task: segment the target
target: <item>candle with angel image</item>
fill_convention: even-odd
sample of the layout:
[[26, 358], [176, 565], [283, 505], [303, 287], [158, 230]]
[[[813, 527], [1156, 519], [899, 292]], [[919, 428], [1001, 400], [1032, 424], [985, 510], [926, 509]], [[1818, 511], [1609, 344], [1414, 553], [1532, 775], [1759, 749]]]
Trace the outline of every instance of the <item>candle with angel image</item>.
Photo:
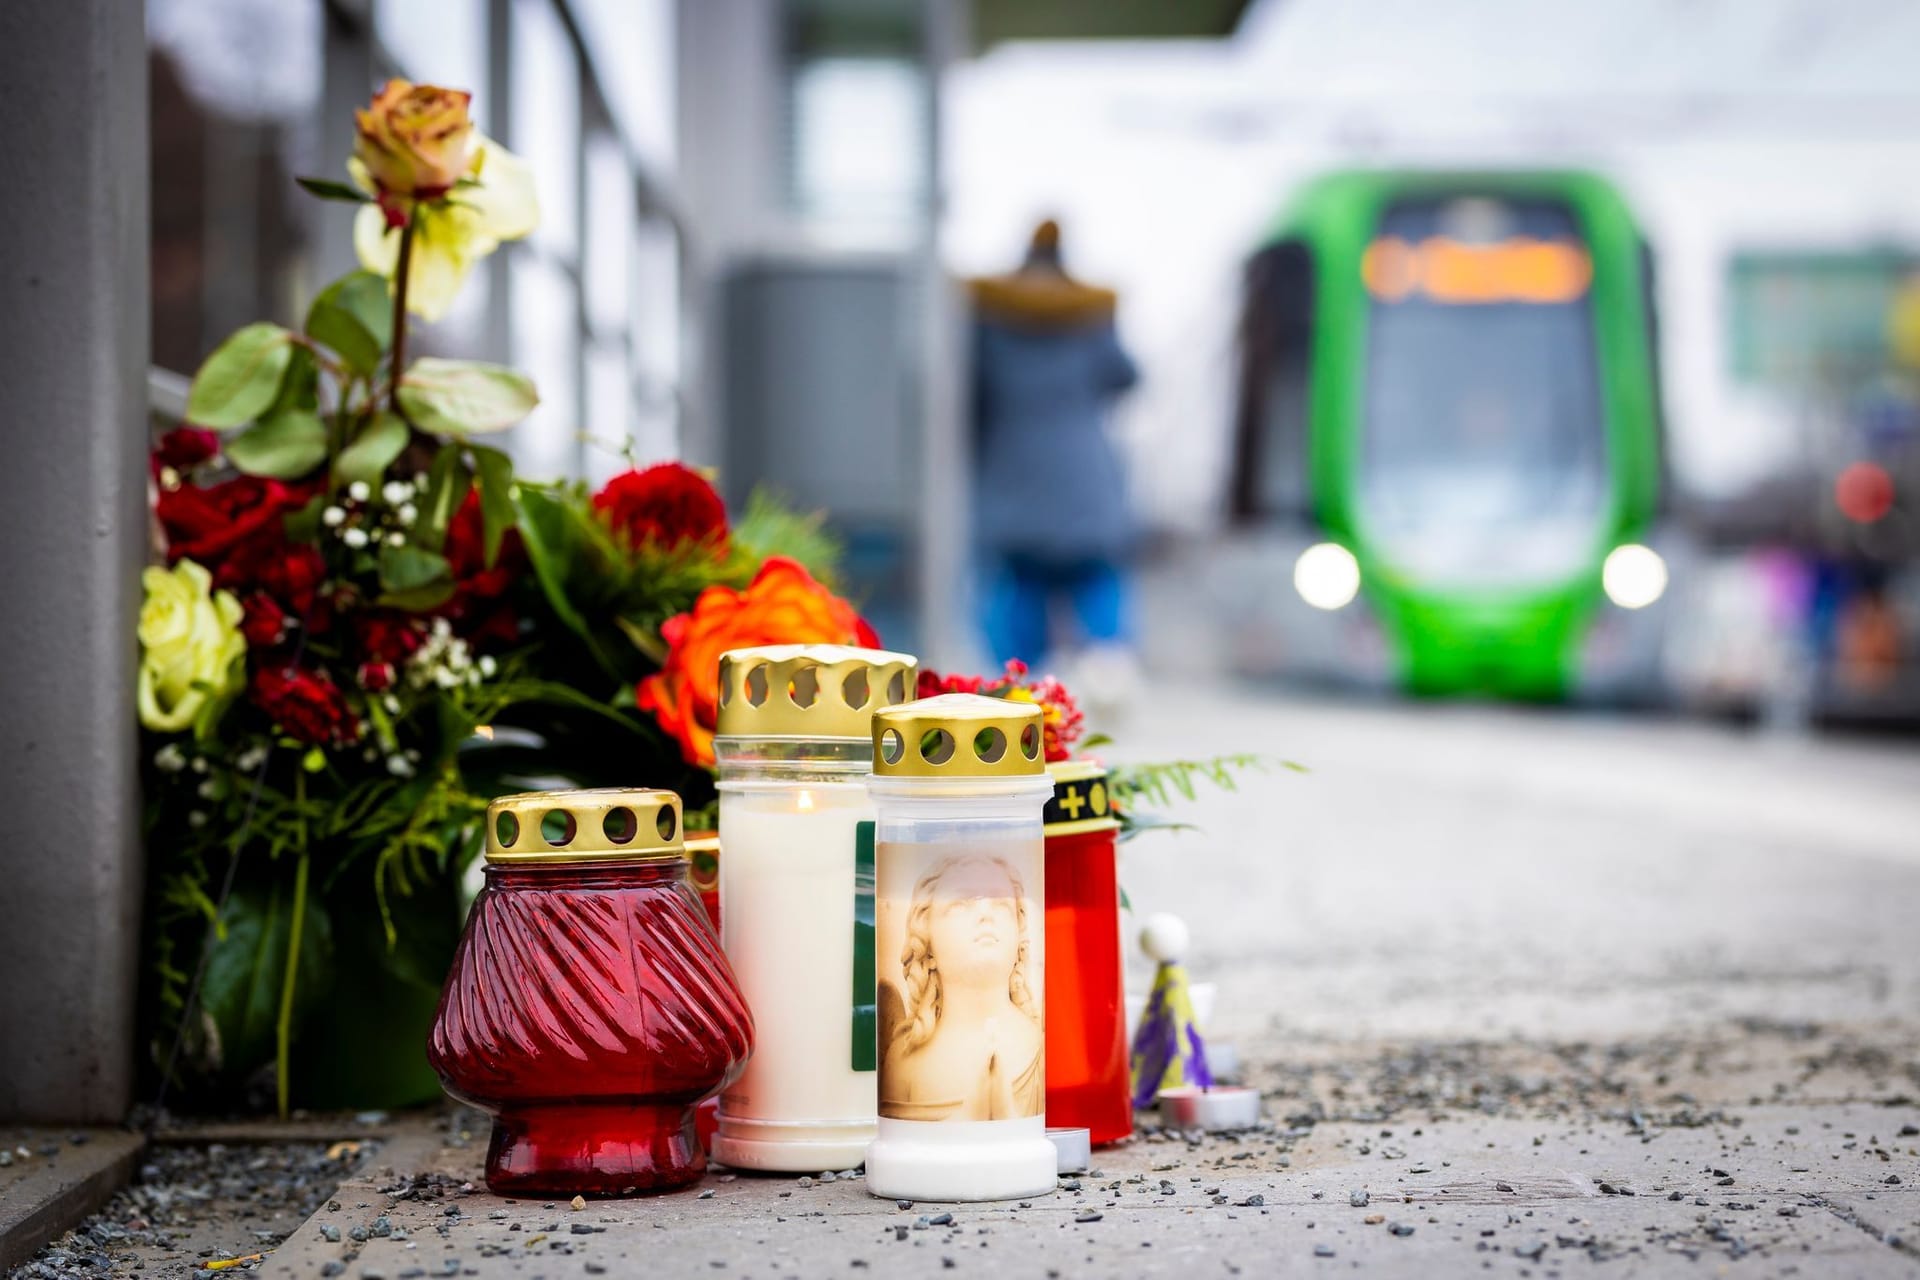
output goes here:
[[973, 695], [946, 695], [883, 710], [874, 716], [874, 763], [869, 785], [876, 803], [875, 940], [878, 1130], [866, 1158], [866, 1189], [875, 1196], [921, 1200], [1021, 1199], [1051, 1192], [1058, 1158], [1045, 1130], [1045, 918], [1042, 810], [1053, 790], [1041, 759], [1040, 711], [1035, 705]]
[[1002, 855], [975, 851], [936, 857], [939, 845], [918, 845], [896, 851], [883, 846], [880, 864], [900, 875], [917, 863], [925, 868], [905, 899], [878, 892], [877, 923], [882, 941], [898, 931], [897, 965], [879, 981], [879, 1027], [882, 1046], [880, 1115], [895, 1119], [924, 1121], [1016, 1119], [1043, 1115], [1045, 1094], [1040, 961], [1032, 923], [1040, 916], [1014, 863], [1024, 851], [1012, 847]]

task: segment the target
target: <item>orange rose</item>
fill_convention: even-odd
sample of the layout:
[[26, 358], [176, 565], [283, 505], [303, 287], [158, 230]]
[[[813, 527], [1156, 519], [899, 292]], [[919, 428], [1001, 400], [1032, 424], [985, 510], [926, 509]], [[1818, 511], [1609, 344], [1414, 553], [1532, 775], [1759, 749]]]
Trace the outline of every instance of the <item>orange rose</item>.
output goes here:
[[878, 647], [880, 639], [849, 603], [830, 592], [795, 561], [775, 556], [767, 560], [744, 592], [721, 586], [709, 587], [699, 595], [692, 610], [666, 620], [660, 631], [670, 651], [662, 670], [639, 683], [637, 705], [655, 716], [662, 727], [679, 741], [687, 762], [704, 768], [714, 765], [713, 741], [718, 709], [718, 662], [723, 653], [738, 648], [773, 644], [826, 643]]
[[354, 153], [384, 196], [432, 200], [447, 193], [470, 170], [476, 141], [469, 111], [471, 93], [393, 79], [374, 97], [367, 110], [355, 110], [357, 132]]

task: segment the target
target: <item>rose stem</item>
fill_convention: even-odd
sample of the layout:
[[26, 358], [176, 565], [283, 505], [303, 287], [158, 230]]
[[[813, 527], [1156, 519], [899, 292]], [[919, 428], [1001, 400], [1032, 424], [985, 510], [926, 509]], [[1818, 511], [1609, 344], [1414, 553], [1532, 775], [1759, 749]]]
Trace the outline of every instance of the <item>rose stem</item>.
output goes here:
[[405, 356], [406, 334], [406, 310], [412, 246], [418, 219], [419, 203], [415, 202], [410, 209], [407, 221], [403, 228], [398, 256], [393, 300], [392, 349], [390, 364], [390, 405], [392, 412], [404, 419], [398, 396]]

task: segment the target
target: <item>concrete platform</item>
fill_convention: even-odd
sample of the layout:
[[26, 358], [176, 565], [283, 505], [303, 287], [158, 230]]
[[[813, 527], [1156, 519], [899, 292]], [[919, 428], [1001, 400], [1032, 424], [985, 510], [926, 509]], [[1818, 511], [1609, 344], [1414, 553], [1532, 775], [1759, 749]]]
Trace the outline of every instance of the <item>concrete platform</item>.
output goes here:
[[144, 1143], [139, 1135], [117, 1128], [52, 1129], [0, 1127], [0, 1268], [10, 1268], [32, 1256], [35, 1251], [86, 1217], [119, 1186], [125, 1183]]
[[859, 1178], [772, 1179], [715, 1172], [701, 1188], [651, 1199], [570, 1203], [505, 1200], [475, 1189], [484, 1131], [399, 1139], [264, 1263], [264, 1275], [405, 1280], [420, 1276], [752, 1275], [757, 1276], [925, 1275], [1182, 1277], [1357, 1272], [1387, 1276], [1584, 1274], [1597, 1262], [1611, 1275], [1920, 1275], [1920, 1136], [1894, 1137], [1920, 1118], [1920, 1106], [1749, 1107], [1697, 1128], [1650, 1128], [1625, 1121], [1558, 1123], [1452, 1114], [1379, 1123], [1324, 1123], [1193, 1142], [1158, 1134], [1096, 1155], [1098, 1173], [1064, 1181], [1055, 1195], [1022, 1203], [902, 1206], [870, 1196]]
[[[275, 1276], [431, 1277], [978, 1275], [984, 1277], [1371, 1275], [1920, 1277], [1920, 751], [1903, 742], [1784, 737], [1694, 723], [1455, 705], [1341, 704], [1211, 687], [1155, 687], [1118, 735], [1116, 754], [1197, 758], [1243, 749], [1306, 762], [1312, 771], [1249, 776], [1239, 791], [1176, 808], [1199, 832], [1142, 838], [1124, 853], [1123, 883], [1140, 911], [1174, 910], [1193, 927], [1192, 976], [1219, 985], [1213, 1035], [1234, 1042], [1272, 1127], [1234, 1140], [1143, 1139], [1095, 1157], [1099, 1174], [1029, 1205], [899, 1207], [867, 1195], [859, 1179], [771, 1180], [715, 1173], [697, 1190], [647, 1201], [513, 1204], [476, 1189], [485, 1123], [397, 1118], [310, 1220], [248, 1222], [191, 1237], [141, 1274], [186, 1276], [290, 1237], [258, 1265]], [[332, 1185], [312, 1170], [325, 1148], [293, 1166], [306, 1187]]]

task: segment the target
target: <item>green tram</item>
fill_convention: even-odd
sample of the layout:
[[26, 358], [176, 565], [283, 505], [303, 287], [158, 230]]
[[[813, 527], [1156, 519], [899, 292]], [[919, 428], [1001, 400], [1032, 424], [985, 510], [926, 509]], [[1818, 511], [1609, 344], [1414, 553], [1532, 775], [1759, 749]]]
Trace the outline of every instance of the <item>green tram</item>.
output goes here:
[[[1413, 692], [1552, 700], [1583, 689], [1648, 645], [1622, 636], [1647, 632], [1666, 584], [1665, 560], [1647, 545], [1661, 495], [1662, 447], [1650, 252], [1624, 202], [1605, 180], [1577, 172], [1344, 172], [1323, 177], [1299, 192], [1248, 265], [1243, 311], [1232, 505], [1238, 526], [1294, 539], [1292, 621], [1277, 632], [1290, 645], [1302, 630], [1364, 615], [1377, 631], [1384, 674]], [[1324, 648], [1336, 665], [1357, 647], [1338, 637]]]

